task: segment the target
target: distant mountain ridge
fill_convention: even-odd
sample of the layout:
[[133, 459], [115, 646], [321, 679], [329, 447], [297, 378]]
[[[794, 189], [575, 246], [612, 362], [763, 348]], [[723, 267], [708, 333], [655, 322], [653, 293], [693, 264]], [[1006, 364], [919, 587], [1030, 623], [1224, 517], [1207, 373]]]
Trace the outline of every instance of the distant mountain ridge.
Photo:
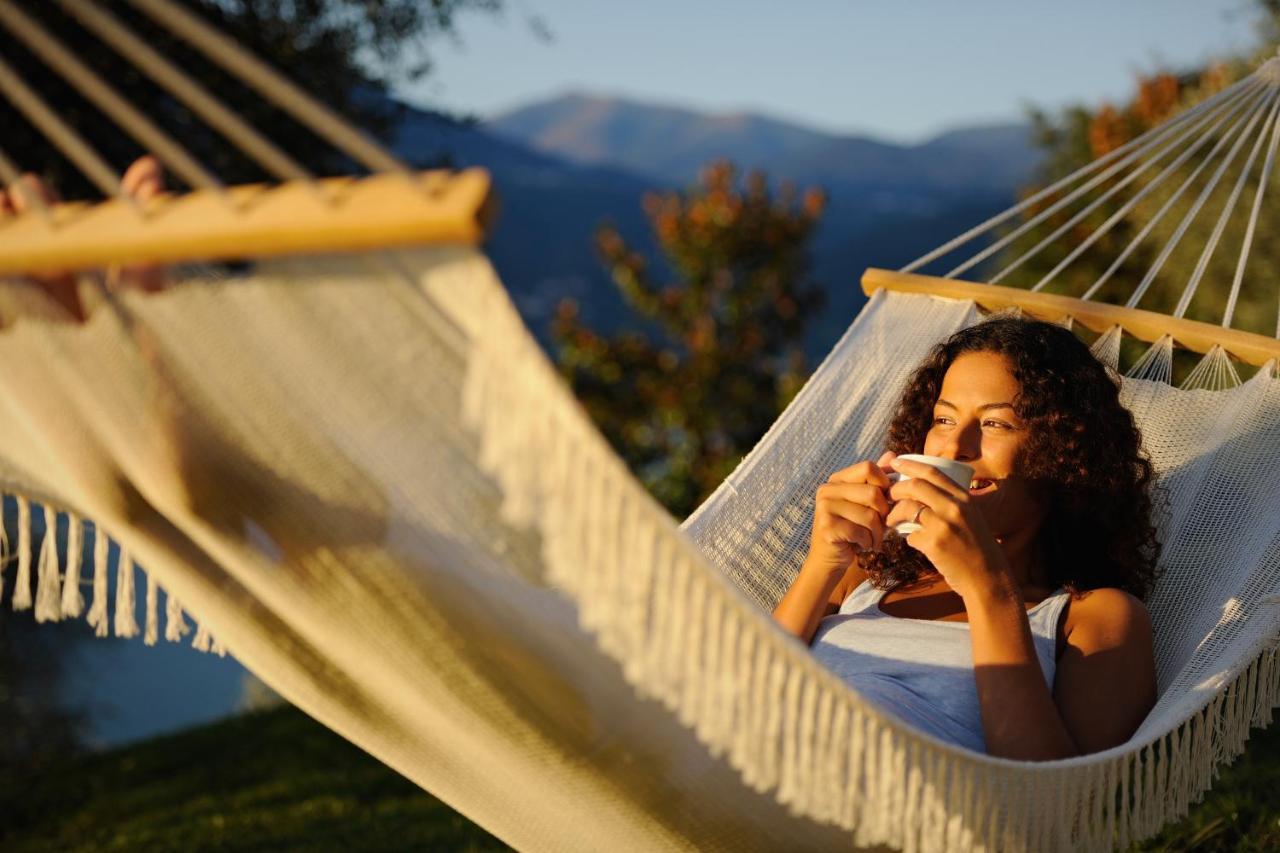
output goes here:
[[686, 109], [613, 97], [571, 93], [509, 111], [484, 123], [486, 130], [531, 149], [581, 165], [610, 166], [664, 181], [688, 182], [708, 161], [725, 156], [745, 168], [764, 168], [771, 176], [807, 183], [875, 189], [926, 188], [940, 192], [1011, 191], [1026, 179], [1040, 158], [1031, 141], [1029, 124], [1006, 124], [950, 130], [920, 145], [900, 145], [864, 136], [835, 134], [752, 113], [705, 114]]
[[393, 148], [417, 165], [482, 166], [494, 175], [500, 215], [486, 248], [529, 325], [544, 341], [555, 306], [563, 297], [576, 299], [587, 321], [605, 333], [634, 322], [594, 252], [593, 234], [605, 222], [613, 223], [635, 248], [653, 257], [653, 242], [639, 203], [645, 191], [686, 187], [708, 162], [727, 157], [745, 168], [761, 167], [772, 179], [825, 188], [829, 203], [812, 244], [812, 272], [827, 292], [826, 309], [812, 322], [805, 346], [815, 360], [829, 348], [864, 302], [857, 280], [867, 266], [898, 267], [1012, 203], [1018, 186], [1030, 179], [1038, 159], [1027, 125], [957, 128], [919, 145], [903, 146], [862, 137], [840, 136], [761, 116], [747, 114], [713, 115], [607, 97], [569, 95], [541, 101], [486, 122], [464, 123], [428, 110], [407, 109]]

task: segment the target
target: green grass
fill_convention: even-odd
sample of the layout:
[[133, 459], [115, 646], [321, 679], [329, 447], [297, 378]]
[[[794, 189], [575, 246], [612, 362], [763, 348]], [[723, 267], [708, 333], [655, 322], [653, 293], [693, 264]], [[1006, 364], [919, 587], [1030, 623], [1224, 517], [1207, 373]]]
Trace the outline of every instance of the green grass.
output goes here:
[[[82, 759], [25, 779], [0, 772], [0, 849], [7, 851], [200, 850], [497, 850], [506, 848], [489, 834], [295, 709], [281, 707]], [[1204, 801], [1188, 817], [1139, 849], [1153, 851], [1280, 851], [1280, 731], [1280, 726], [1253, 734], [1248, 752], [1223, 774]]]
[[1215, 851], [1232, 851], [1260, 853], [1280, 850], [1280, 719], [1270, 729], [1252, 731], [1245, 753], [1225, 770], [1199, 805], [1193, 806], [1186, 819], [1140, 847], [1143, 851], [1194, 851], [1208, 853]]
[[257, 713], [94, 756], [24, 779], [0, 772], [0, 849], [7, 851], [208, 850], [503, 850], [507, 847], [439, 801], [295, 709], [283, 708]]

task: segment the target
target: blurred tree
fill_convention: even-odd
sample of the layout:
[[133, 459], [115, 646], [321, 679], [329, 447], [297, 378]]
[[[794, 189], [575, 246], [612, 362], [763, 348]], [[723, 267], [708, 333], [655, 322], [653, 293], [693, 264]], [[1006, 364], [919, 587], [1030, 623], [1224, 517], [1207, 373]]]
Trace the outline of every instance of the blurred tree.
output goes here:
[[[430, 72], [430, 43], [440, 37], [455, 37], [458, 15], [470, 12], [497, 13], [504, 3], [500, 0], [177, 0], [365, 130], [384, 139], [394, 130], [401, 108], [385, 95], [392, 79], [421, 77]], [[58, 3], [22, 2], [25, 11], [225, 181], [231, 184], [264, 179], [267, 175], [164, 90], [60, 9]], [[111, 4], [111, 11], [163, 55], [169, 58], [300, 162], [320, 175], [349, 170], [348, 160], [196, 51], [126, 3]], [[121, 170], [143, 150], [7, 31], [0, 29], [5, 39], [4, 59], [115, 167]], [[97, 197], [100, 193], [6, 100], [0, 98], [0, 127], [5, 128], [4, 151], [22, 168], [41, 173], [68, 197]]]
[[808, 244], [824, 208], [824, 195], [813, 188], [801, 194], [786, 184], [773, 193], [763, 173], [751, 173], [743, 183], [732, 165], [721, 161], [705, 169], [698, 184], [685, 191], [645, 196], [644, 209], [673, 280], [659, 282], [644, 257], [632, 249], [613, 227], [600, 228], [595, 246], [629, 306], [643, 318], [647, 331], [625, 331], [607, 338], [584, 326], [571, 299], [561, 303], [552, 329], [559, 366], [593, 419], [651, 492], [678, 517], [684, 517], [725, 478], [775, 419], [808, 375], [800, 344], [804, 328], [822, 302], [820, 289], [808, 276]]

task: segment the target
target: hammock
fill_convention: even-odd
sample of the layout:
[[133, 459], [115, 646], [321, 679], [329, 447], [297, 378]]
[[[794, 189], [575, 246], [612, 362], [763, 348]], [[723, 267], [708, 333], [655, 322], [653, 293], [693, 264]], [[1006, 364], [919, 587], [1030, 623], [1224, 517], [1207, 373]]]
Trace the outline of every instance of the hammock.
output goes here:
[[[188, 13], [165, 0], [129, 1], [382, 174], [327, 184], [287, 173], [275, 187], [222, 191], [215, 186], [145, 204], [57, 205], [0, 227], [0, 483], [19, 509], [17, 564], [2, 575], [14, 606], [51, 621], [85, 615], [100, 634], [182, 639], [196, 618], [195, 646], [229, 651], [282, 696], [517, 848], [761, 850], [888, 846], [909, 850], [1105, 849], [1147, 837], [1186, 811], [1280, 699], [1280, 482], [1272, 455], [1280, 440], [1277, 339], [1231, 327], [1234, 307], [1274, 303], [1274, 287], [1249, 295], [1242, 275], [1280, 135], [1276, 62], [912, 266], [915, 270], [977, 240], [979, 263], [1007, 258], [1021, 222], [1065, 211], [1111, 180], [1138, 193], [1163, 182], [1125, 180], [1180, 158], [1206, 175], [1254, 142], [1230, 204], [1254, 181], [1250, 226], [1221, 325], [1138, 309], [1148, 281], [1127, 307], [1029, 289], [879, 271], [867, 273], [868, 305], [758, 447], [682, 527], [646, 494], [586, 418], [528, 332], [479, 248], [488, 184], [480, 173], [413, 175]], [[1046, 763], [1015, 762], [969, 752], [910, 729], [825, 671], [767, 615], [805, 556], [813, 490], [834, 469], [877, 454], [902, 381], [935, 342], [990, 311], [1010, 308], [1092, 329], [1098, 356], [1115, 365], [1124, 341], [1153, 342], [1121, 385], [1170, 501], [1160, 525], [1163, 576], [1150, 602], [1157, 636], [1158, 704], [1127, 744], [1099, 754]], [[165, 292], [105, 291], [86, 273], [78, 283], [89, 317], [77, 324], [17, 272], [141, 261], [209, 261], [256, 256], [250, 267], [174, 266]], [[0, 90], [107, 191], [118, 190], [111, 171], [0, 61]], [[0, 23], [69, 78], [103, 86], [11, 2], [0, 0]], [[92, 97], [176, 169], [182, 148], [110, 99], [109, 89]], [[129, 51], [128, 31], [90, 0], [60, 0], [60, 5], [107, 42]], [[260, 140], [206, 102], [196, 113], [265, 156]], [[1206, 355], [1181, 388], [1170, 386], [1175, 343]], [[148, 55], [142, 70], [181, 91], [181, 71]], [[46, 519], [40, 548], [33, 547], [36, 506]], [[3, 178], [16, 169], [0, 151]], [[1138, 202], [1125, 213], [1156, 215]]]

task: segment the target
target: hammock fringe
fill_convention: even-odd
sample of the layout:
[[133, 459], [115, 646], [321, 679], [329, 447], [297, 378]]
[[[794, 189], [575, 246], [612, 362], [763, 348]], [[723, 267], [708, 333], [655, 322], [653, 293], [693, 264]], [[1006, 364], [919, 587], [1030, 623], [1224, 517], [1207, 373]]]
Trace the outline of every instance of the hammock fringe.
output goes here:
[[[57, 509], [43, 504], [45, 531], [35, 563], [37, 574], [34, 602], [31, 593], [32, 542], [31, 499], [21, 495], [0, 495], [0, 499], [13, 498], [17, 508], [17, 558], [19, 566], [12, 594], [12, 607], [16, 610], [31, 609], [34, 603], [36, 622], [57, 621], [84, 616], [97, 637], [115, 636], [128, 639], [142, 634], [146, 645], [156, 645], [160, 635], [159, 600], [162, 589], [153, 573], [145, 571], [145, 627], [139, 627], [136, 616], [135, 564], [128, 551], [117, 544], [115, 603], [112, 612], [109, 601], [110, 552], [112, 540], [101, 527], [94, 524], [92, 601], [86, 614], [84, 597], [81, 591], [85, 521], [73, 512], [64, 512], [67, 522], [65, 575], [60, 567], [57, 539]], [[164, 637], [169, 642], [179, 642], [192, 630], [184, 619], [183, 608], [177, 599], [166, 593]], [[225, 656], [228, 650], [202, 625], [191, 645], [199, 650]], [[5, 566], [14, 556], [10, 548], [7, 530], [0, 524], [0, 594], [3, 594], [2, 573]]]
[[61, 609], [62, 618], [67, 619], [78, 618], [83, 612], [85, 604], [80, 588], [80, 577], [83, 558], [83, 521], [73, 513], [67, 513], [67, 568], [62, 590]]
[[58, 560], [56, 512], [46, 505], [44, 511], [45, 530], [39, 555], [35, 615], [37, 623], [60, 620], [62, 615], [62, 606], [61, 571]]
[[24, 497], [17, 497], [18, 517], [18, 565], [13, 598], [13, 609], [16, 611], [28, 609], [32, 606], [31, 589], [31, 572], [32, 552], [31, 545], [32, 535], [31, 526], [30, 503]]

